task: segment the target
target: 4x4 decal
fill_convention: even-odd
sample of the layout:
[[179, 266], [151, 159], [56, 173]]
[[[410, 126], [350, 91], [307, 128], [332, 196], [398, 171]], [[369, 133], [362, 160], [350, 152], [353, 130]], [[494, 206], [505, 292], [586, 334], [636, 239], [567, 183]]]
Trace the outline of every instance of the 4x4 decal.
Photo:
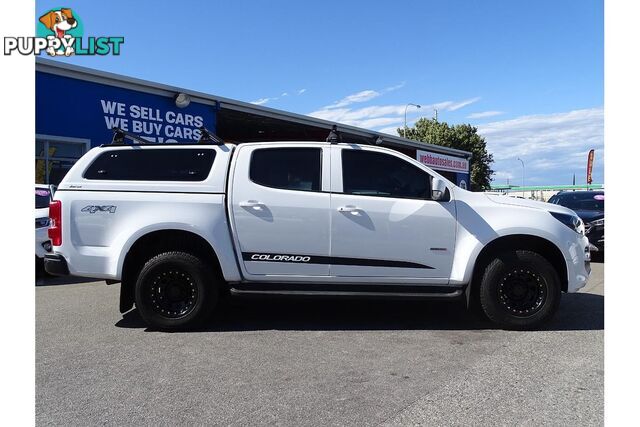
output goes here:
[[87, 212], [91, 214], [93, 214], [97, 212], [100, 212], [115, 213], [117, 206], [113, 205], [88, 205], [81, 209], [81, 212]]

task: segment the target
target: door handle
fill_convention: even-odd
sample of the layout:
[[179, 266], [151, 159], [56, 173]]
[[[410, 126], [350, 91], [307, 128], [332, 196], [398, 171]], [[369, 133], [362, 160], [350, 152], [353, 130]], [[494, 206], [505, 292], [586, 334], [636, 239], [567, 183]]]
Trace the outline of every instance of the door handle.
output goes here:
[[351, 205], [346, 205], [348, 206], [344, 206], [337, 208], [338, 212], [349, 213], [353, 215], [358, 215], [362, 210], [358, 207]]
[[263, 206], [264, 205], [260, 202], [255, 200], [250, 200], [242, 202], [241, 203], [240, 201], [239, 206], [243, 208], [250, 208], [256, 210], [261, 210]]

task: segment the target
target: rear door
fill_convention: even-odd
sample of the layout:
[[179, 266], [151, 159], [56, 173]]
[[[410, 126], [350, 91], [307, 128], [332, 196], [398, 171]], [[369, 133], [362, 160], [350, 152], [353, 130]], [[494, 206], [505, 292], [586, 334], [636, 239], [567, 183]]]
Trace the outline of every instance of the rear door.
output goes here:
[[369, 277], [388, 282], [404, 283], [409, 279], [427, 283], [447, 283], [452, 267], [456, 227], [455, 207], [453, 201], [435, 201], [430, 198], [431, 175], [423, 168], [409, 161], [405, 156], [369, 147], [352, 147], [334, 146], [332, 153], [332, 192], [331, 205], [332, 225], [331, 238], [332, 276], [349, 277]]
[[247, 144], [239, 146], [233, 168], [231, 186], [229, 190], [232, 220], [232, 227], [238, 255], [244, 273], [250, 280], [286, 280], [296, 276], [320, 277], [329, 275], [330, 225], [330, 183], [329, 172], [330, 150], [326, 144], [274, 144], [268, 146]]

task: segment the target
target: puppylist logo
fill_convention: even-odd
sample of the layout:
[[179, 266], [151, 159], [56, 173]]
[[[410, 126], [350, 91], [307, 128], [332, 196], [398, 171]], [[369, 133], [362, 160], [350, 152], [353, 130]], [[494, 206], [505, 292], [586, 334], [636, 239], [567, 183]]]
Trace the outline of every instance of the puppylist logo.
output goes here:
[[121, 46], [124, 42], [124, 37], [118, 36], [88, 37], [84, 38], [84, 27], [81, 19], [71, 8], [60, 8], [49, 10], [40, 16], [37, 23], [36, 37], [4, 37], [4, 55], [10, 55], [15, 52], [24, 55], [39, 55], [44, 51], [50, 56], [93, 55], [120, 55]]

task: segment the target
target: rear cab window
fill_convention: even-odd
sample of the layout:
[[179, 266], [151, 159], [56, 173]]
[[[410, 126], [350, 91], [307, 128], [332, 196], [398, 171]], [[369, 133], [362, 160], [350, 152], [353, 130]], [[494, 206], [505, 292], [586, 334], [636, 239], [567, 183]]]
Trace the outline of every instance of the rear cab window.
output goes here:
[[251, 156], [249, 175], [251, 181], [262, 186], [280, 189], [300, 191], [309, 191], [318, 192], [321, 188], [322, 152], [321, 148], [299, 148], [262, 148], [254, 150]]
[[158, 149], [133, 149], [109, 150], [100, 154], [86, 170], [83, 177], [89, 180], [117, 180], [140, 181], [204, 181], [209, 175], [215, 159], [216, 151], [209, 149], [187, 148], [180, 148], [172, 149], [160, 148]]

